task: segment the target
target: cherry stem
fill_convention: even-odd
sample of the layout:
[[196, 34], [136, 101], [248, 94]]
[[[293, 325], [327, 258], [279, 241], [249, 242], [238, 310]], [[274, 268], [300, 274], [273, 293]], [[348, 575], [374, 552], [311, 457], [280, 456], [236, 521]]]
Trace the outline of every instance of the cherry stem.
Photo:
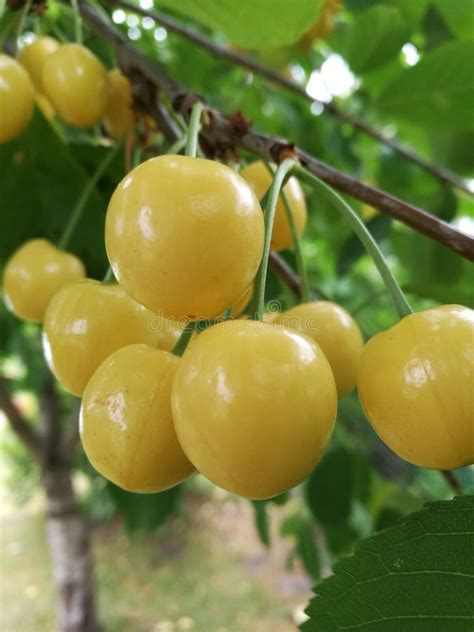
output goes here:
[[263, 254], [256, 278], [254, 289], [254, 295], [251, 306], [250, 312], [255, 320], [261, 320], [263, 315], [264, 307], [266, 282], [270, 249], [276, 206], [279, 194], [286, 176], [295, 166], [295, 161], [292, 159], [285, 159], [278, 167], [275, 173], [272, 184], [269, 190], [264, 213], [265, 230]]
[[342, 197], [317, 177], [307, 171], [302, 167], [299, 166], [294, 169], [296, 175], [303, 181], [319, 190], [323, 196], [336, 210], [342, 214], [359, 238], [367, 252], [372, 258], [379, 272], [400, 319], [414, 312], [407, 300], [394, 276], [390, 270], [385, 259], [374, 238], [358, 215]]
[[201, 125], [201, 117], [203, 110], [203, 104], [198, 100], [193, 106], [190, 117], [186, 141], [186, 148], [185, 152], [186, 156], [195, 158], [198, 151], [198, 136]]
[[183, 329], [181, 334], [171, 352], [176, 356], [181, 357], [186, 349], [193, 335], [199, 321], [189, 321]]
[[27, 0], [24, 5], [20, 13], [19, 21], [17, 27], [16, 35], [15, 40], [15, 56], [18, 57], [19, 53], [18, 41], [23, 32], [26, 18], [31, 8], [32, 0]]
[[166, 154], [179, 154], [182, 149], [186, 146], [187, 140], [187, 134], [185, 133], [177, 140], [170, 146], [166, 152]]
[[107, 284], [112, 283], [115, 279], [111, 266], [109, 265], [108, 269], [107, 269], [106, 273], [103, 278], [102, 281], [103, 284]]
[[75, 37], [76, 43], [82, 45], [83, 41], [82, 32], [82, 24], [81, 17], [78, 4], [78, 0], [71, 0], [71, 4], [73, 9], [74, 14], [75, 30]]
[[[302, 250], [302, 241], [297, 228], [293, 213], [283, 186], [280, 192], [280, 196], [283, 202], [284, 207], [293, 242], [297, 271], [300, 278], [300, 295], [302, 302], [307, 303], [310, 299], [310, 293], [308, 276]], [[264, 163], [267, 169], [273, 177], [274, 171], [269, 163], [265, 161]]]
[[61, 250], [66, 248], [75, 230], [84, 210], [88, 200], [94, 189], [97, 183], [118, 152], [121, 145], [118, 144], [110, 150], [99, 164], [94, 174], [89, 180], [84, 188], [80, 197], [71, 215], [67, 225], [58, 243], [58, 246]]

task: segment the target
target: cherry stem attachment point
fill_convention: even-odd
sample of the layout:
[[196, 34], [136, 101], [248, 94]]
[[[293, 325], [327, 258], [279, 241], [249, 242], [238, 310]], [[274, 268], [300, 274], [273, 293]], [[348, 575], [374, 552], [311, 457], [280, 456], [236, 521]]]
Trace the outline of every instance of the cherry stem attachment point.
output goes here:
[[32, 0], [27, 0], [24, 5], [21, 11], [17, 27], [16, 35], [14, 44], [15, 46], [15, 57], [18, 57], [20, 52], [18, 45], [18, 41], [21, 36], [23, 32], [26, 18], [31, 8]]
[[[297, 228], [293, 213], [283, 186], [280, 192], [280, 196], [282, 200], [291, 234], [293, 243], [297, 271], [300, 278], [300, 295], [302, 302], [308, 302], [310, 299], [310, 293], [308, 276], [302, 250], [302, 241]], [[272, 176], [274, 175], [274, 171], [269, 163], [265, 162], [265, 166]]]
[[198, 136], [201, 125], [201, 117], [203, 110], [203, 104], [198, 100], [193, 106], [190, 117], [186, 141], [186, 148], [185, 152], [187, 156], [195, 158], [198, 151]]
[[58, 246], [61, 250], [66, 248], [82, 215], [88, 200], [98, 182], [120, 149], [120, 144], [118, 144], [110, 150], [99, 164], [94, 174], [89, 180], [84, 188], [80, 197], [75, 207], [72, 212], [67, 225], [58, 243]]
[[384, 257], [375, 240], [364, 223], [352, 208], [342, 197], [326, 184], [317, 177], [307, 171], [299, 166], [295, 168], [295, 174], [303, 181], [317, 189], [338, 212], [341, 213], [359, 238], [367, 252], [372, 258], [380, 274], [400, 319], [408, 315], [414, 313], [394, 276], [390, 270]]
[[81, 17], [78, 4], [78, 0], [71, 0], [71, 3], [74, 14], [75, 30], [75, 39], [77, 44], [83, 44], [82, 28], [82, 24]]
[[293, 159], [285, 159], [278, 167], [275, 173], [272, 184], [269, 190], [264, 212], [265, 232], [263, 253], [260, 265], [256, 277], [252, 302], [250, 312], [255, 320], [261, 320], [263, 315], [265, 295], [265, 290], [272, 233], [276, 207], [279, 194], [288, 173], [294, 168], [296, 163]]
[[171, 351], [175, 356], [181, 357], [186, 349], [195, 331], [199, 321], [189, 321], [184, 327], [180, 336], [175, 345]]

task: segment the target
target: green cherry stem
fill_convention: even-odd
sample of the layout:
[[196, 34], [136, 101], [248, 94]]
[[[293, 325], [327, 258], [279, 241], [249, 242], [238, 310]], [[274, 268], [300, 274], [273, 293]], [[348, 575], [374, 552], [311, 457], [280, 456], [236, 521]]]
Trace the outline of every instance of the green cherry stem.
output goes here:
[[97, 183], [120, 149], [121, 145], [118, 144], [108, 152], [98, 166], [94, 174], [89, 180], [84, 188], [80, 197], [75, 207], [72, 212], [67, 225], [58, 243], [58, 246], [61, 250], [66, 248], [78, 223], [85, 208], [87, 202]]
[[180, 336], [176, 343], [171, 352], [176, 356], [181, 357], [186, 349], [198, 324], [199, 321], [189, 321], [184, 327]]
[[77, 44], [83, 44], [82, 30], [82, 26], [81, 17], [78, 5], [78, 0], [71, 0], [71, 3], [74, 14], [75, 32], [75, 39]]
[[[296, 263], [297, 271], [300, 278], [301, 288], [301, 301], [307, 303], [310, 299], [310, 293], [307, 269], [304, 260], [302, 249], [302, 241], [297, 229], [293, 213], [288, 201], [288, 199], [283, 186], [280, 192], [292, 238]], [[263, 163], [273, 178], [274, 171], [268, 162]]]
[[368, 253], [372, 258], [380, 274], [400, 319], [414, 312], [389, 268], [386, 261], [375, 240], [361, 219], [346, 201], [330, 187], [317, 177], [307, 171], [304, 168], [297, 166], [294, 171], [299, 178], [320, 191], [320, 192], [334, 208], [343, 215], [359, 238]]
[[195, 158], [198, 151], [198, 136], [201, 125], [201, 117], [203, 110], [203, 104], [198, 101], [193, 106], [190, 118], [186, 141], [186, 148], [185, 152], [187, 156]]
[[107, 269], [106, 273], [103, 278], [102, 281], [103, 284], [108, 284], [112, 283], [115, 279], [111, 266], [109, 265], [108, 269]]
[[170, 146], [166, 152], [166, 154], [179, 154], [180, 151], [186, 146], [187, 140], [187, 135], [185, 132], [183, 135]]
[[18, 57], [20, 51], [18, 45], [18, 41], [21, 36], [23, 32], [26, 18], [31, 8], [32, 0], [27, 0], [24, 5], [21, 11], [17, 27], [15, 41], [15, 56]]
[[286, 176], [295, 166], [295, 161], [291, 159], [285, 159], [278, 167], [275, 173], [271, 187], [270, 187], [264, 213], [265, 231], [263, 255], [261, 261], [256, 277], [254, 293], [250, 312], [255, 320], [261, 320], [263, 315], [265, 294], [266, 279], [267, 275], [270, 250], [271, 239], [277, 201], [282, 186]]

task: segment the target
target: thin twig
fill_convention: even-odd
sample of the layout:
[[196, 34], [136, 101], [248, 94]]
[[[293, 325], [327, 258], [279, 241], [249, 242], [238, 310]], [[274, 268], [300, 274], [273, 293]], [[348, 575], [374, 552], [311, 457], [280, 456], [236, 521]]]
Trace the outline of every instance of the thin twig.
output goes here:
[[0, 407], [8, 421], [13, 431], [26, 447], [37, 462], [41, 463], [43, 460], [43, 443], [41, 437], [20, 412], [13, 402], [7, 386], [7, 380], [0, 378]]
[[106, 0], [111, 4], [124, 8], [135, 13], [150, 17], [173, 33], [177, 34], [207, 50], [217, 57], [227, 60], [236, 65], [243, 67], [292, 92], [312, 103], [318, 103], [324, 112], [332, 116], [389, 147], [404, 158], [426, 171], [442, 182], [448, 184], [472, 195], [472, 191], [461, 177], [449, 170], [434, 164], [418, 155], [415, 151], [355, 116], [344, 112], [333, 103], [322, 103], [308, 94], [304, 86], [285, 76], [248, 55], [218, 43], [194, 29], [160, 11], [144, 8], [127, 0]]
[[[474, 239], [449, 224], [409, 203], [401, 200], [379, 189], [367, 185], [336, 169], [325, 164], [302, 150], [296, 148], [285, 139], [250, 132], [250, 124], [241, 116], [226, 118], [218, 111], [209, 107], [205, 107], [208, 123], [202, 133], [203, 148], [208, 155], [226, 156], [237, 147], [246, 149], [267, 160], [279, 163], [291, 151], [309, 171], [334, 188], [364, 202], [406, 224], [419, 232], [444, 245], [470, 260], [474, 260]], [[140, 74], [166, 95], [174, 109], [189, 117], [190, 108], [198, 97], [167, 75], [159, 65], [142, 53], [89, 3], [79, 0], [79, 8], [85, 20], [101, 35], [115, 47], [123, 71], [131, 77]]]

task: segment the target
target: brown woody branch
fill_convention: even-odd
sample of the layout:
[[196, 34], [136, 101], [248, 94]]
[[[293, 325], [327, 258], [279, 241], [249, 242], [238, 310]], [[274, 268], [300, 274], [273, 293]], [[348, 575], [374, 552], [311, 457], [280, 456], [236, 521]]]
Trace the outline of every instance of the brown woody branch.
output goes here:
[[414, 150], [392, 138], [355, 116], [345, 112], [332, 103], [323, 103], [310, 96], [306, 91], [305, 87], [269, 67], [250, 56], [213, 41], [195, 29], [157, 10], [151, 9], [145, 9], [127, 0], [105, 0], [110, 4], [122, 7], [132, 12], [150, 17], [170, 31], [181, 36], [205, 49], [217, 57], [224, 59], [249, 70], [286, 89], [312, 103], [318, 103], [324, 112], [349, 125], [361, 132], [384, 144], [403, 157], [429, 173], [442, 182], [448, 184], [472, 195], [473, 193], [461, 177], [449, 170], [429, 162], [417, 154]]
[[[201, 136], [202, 146], [209, 156], [227, 156], [235, 151], [235, 147], [244, 148], [268, 160], [279, 162], [285, 153], [293, 151], [307, 169], [336, 189], [372, 206], [453, 250], [468, 259], [474, 260], [474, 239], [459, 231], [449, 224], [413, 205], [379, 189], [362, 183], [348, 175], [329, 166], [291, 144], [287, 140], [250, 132], [250, 123], [241, 115], [227, 118], [215, 109], [206, 106], [207, 125]], [[79, 5], [83, 18], [104, 38], [114, 46], [119, 63], [125, 73], [133, 78], [140, 75], [164, 94], [171, 103], [175, 110], [188, 117], [192, 105], [199, 97], [167, 75], [159, 65], [143, 54], [99, 12], [90, 4], [80, 0]]]
[[41, 463], [43, 459], [43, 442], [41, 437], [32, 427], [16, 406], [13, 401], [7, 387], [7, 380], [0, 378], [0, 407], [8, 421], [13, 431], [25, 446], [36, 461]]

